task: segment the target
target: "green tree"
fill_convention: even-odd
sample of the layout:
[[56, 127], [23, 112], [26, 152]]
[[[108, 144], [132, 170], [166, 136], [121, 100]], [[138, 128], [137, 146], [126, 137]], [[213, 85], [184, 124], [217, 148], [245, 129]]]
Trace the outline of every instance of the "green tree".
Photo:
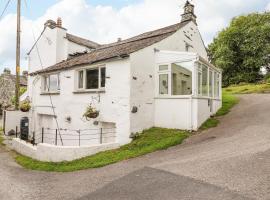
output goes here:
[[210, 59], [213, 64], [223, 69], [223, 83], [225, 87], [231, 84], [237, 84], [241, 82], [246, 82], [250, 83], [258, 81], [261, 77], [260, 72], [261, 67], [264, 66], [270, 68], [270, 15], [269, 11], [264, 13], [254, 13], [247, 15], [234, 18], [231, 22], [229, 26], [221, 31], [208, 48]]

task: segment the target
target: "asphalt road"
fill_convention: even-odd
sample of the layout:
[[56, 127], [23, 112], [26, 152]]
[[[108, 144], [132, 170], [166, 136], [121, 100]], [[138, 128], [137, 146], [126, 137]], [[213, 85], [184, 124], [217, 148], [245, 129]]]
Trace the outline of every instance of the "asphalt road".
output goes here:
[[102, 168], [69, 173], [49, 173], [25, 170], [16, 164], [6, 150], [0, 148], [0, 199], [7, 200], [59, 199], [64, 200], [123, 200], [146, 200], [150, 199], [159, 200], [172, 200], [176, 199], [191, 200], [247, 200], [251, 199], [270, 200], [270, 94], [241, 96], [240, 104], [235, 107], [231, 113], [221, 119], [221, 123], [218, 127], [194, 136], [186, 140], [184, 144], [162, 151], [157, 152], [138, 158], [122, 162]]

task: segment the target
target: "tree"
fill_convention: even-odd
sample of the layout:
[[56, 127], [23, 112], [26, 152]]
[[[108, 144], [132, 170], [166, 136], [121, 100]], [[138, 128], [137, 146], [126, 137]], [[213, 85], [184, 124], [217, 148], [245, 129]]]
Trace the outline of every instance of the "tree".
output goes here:
[[225, 87], [231, 84], [237, 84], [241, 82], [245, 82], [250, 83], [258, 81], [261, 77], [260, 70], [263, 66], [270, 69], [270, 13], [254, 13], [244, 16], [240, 16], [233, 19], [228, 27], [222, 30], [214, 40], [208, 47], [210, 59], [213, 64], [223, 69], [223, 83]]

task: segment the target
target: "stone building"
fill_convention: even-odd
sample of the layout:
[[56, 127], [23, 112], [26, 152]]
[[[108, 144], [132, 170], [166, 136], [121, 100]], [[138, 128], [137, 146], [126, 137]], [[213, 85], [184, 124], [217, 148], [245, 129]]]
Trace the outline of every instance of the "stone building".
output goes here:
[[[3, 108], [7, 108], [12, 106], [12, 97], [15, 96], [15, 90], [16, 76], [11, 74], [11, 72], [7, 67], [0, 76], [0, 111], [2, 111]], [[27, 86], [27, 80], [28, 72], [24, 71], [20, 78], [20, 86], [26, 88]], [[3, 112], [0, 112], [1, 113]]]

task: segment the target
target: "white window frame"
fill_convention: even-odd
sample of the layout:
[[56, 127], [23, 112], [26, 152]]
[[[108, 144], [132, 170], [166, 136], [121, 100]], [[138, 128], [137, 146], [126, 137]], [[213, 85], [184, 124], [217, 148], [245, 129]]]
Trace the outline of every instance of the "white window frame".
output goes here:
[[[61, 88], [59, 87], [61, 87], [60, 78], [60, 73], [53, 73], [49, 74], [46, 74], [42, 76], [42, 93], [60, 93]], [[52, 76], [53, 75], [57, 75], [57, 88], [59, 89], [55, 90], [50, 90], [50, 76]], [[45, 81], [48, 80], [48, 82]]]
[[[98, 65], [96, 66], [86, 67], [78, 69], [75, 72], [75, 91], [83, 91], [92, 92], [101, 91], [105, 91], [106, 85], [106, 74], [107, 70], [106, 65]], [[88, 89], [86, 88], [87, 82], [87, 75], [86, 71], [89, 70], [94, 70], [97, 69], [99, 70], [98, 81], [98, 88], [94, 89]], [[105, 73], [105, 85], [103, 88], [101, 85], [101, 69], [104, 68], [105, 68], [106, 72]], [[82, 70], [83, 72], [83, 87], [81, 88], [79, 88], [79, 74]]]
[[[173, 95], [172, 86], [172, 65], [175, 63], [188, 62], [194, 60], [180, 60], [171, 63], [165, 62], [167, 63], [158, 63], [156, 66], [156, 98], [189, 98], [194, 95], [194, 85], [196, 84], [194, 80], [194, 70], [195, 62], [193, 62], [193, 66], [191, 71], [192, 73], [192, 94], [188, 95]], [[161, 75], [164, 74], [168, 75], [168, 94], [160, 94], [159, 76]], [[159, 70], [159, 67], [163, 65], [168, 65], [168, 70]]]

